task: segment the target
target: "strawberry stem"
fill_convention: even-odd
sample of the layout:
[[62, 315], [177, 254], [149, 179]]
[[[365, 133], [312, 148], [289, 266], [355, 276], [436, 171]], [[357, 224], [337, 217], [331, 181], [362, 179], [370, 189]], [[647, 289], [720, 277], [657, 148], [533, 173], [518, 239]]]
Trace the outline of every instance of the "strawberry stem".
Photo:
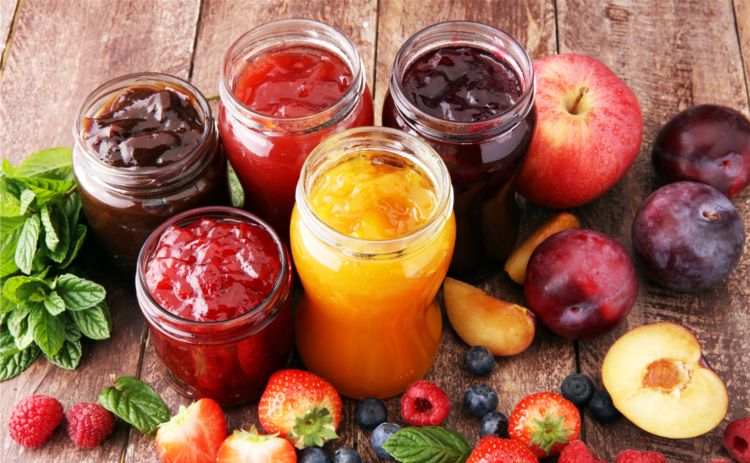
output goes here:
[[291, 433], [288, 437], [293, 442], [296, 447], [301, 449], [314, 446], [322, 447], [328, 441], [338, 437], [335, 431], [334, 421], [328, 409], [315, 407], [302, 417], [298, 417]]

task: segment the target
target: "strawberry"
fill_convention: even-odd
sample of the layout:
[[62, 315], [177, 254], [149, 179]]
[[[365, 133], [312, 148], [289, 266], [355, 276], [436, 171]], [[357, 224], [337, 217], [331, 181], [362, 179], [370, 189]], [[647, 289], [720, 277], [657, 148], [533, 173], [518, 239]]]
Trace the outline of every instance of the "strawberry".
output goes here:
[[496, 436], [488, 436], [481, 439], [477, 446], [473, 450], [466, 463], [538, 463], [538, 459], [530, 449], [517, 441], [500, 438]]
[[665, 458], [660, 452], [647, 451], [625, 450], [618, 453], [616, 457], [616, 463], [667, 463]]
[[530, 395], [521, 400], [511, 414], [508, 428], [511, 439], [517, 440], [530, 448], [536, 456], [541, 458], [559, 454], [569, 442], [578, 438], [580, 433], [581, 423], [580, 413], [574, 404], [561, 396], [550, 392], [543, 392]]
[[597, 459], [588, 448], [585, 443], [579, 440], [574, 440], [564, 447], [558, 459], [558, 463], [607, 463], [603, 460]]
[[313, 446], [321, 446], [330, 440], [337, 438], [336, 430], [341, 420], [341, 399], [333, 386], [321, 378], [307, 371], [289, 369], [276, 372], [271, 376], [258, 404], [258, 412], [261, 425], [270, 434], [276, 433], [290, 440], [296, 447], [301, 449]]
[[155, 443], [159, 457], [163, 463], [214, 463], [220, 446], [226, 437], [226, 421], [220, 406], [212, 399], [204, 398], [193, 403], [186, 408], [181, 406], [179, 412], [168, 422], [160, 425], [156, 435]]
[[297, 458], [295, 449], [289, 441], [275, 434], [269, 435], [262, 435], [258, 433], [256, 427], [252, 426], [249, 431], [235, 430], [223, 443], [219, 449], [216, 459], [216, 463], [296, 463]]

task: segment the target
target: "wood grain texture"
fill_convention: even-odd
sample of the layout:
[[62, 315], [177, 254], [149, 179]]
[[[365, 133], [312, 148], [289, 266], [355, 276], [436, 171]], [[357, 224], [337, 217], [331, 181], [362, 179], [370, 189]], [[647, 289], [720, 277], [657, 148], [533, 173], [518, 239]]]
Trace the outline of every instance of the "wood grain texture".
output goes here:
[[[622, 0], [594, 4], [581, 0], [562, 0], [557, 3], [560, 52], [584, 52], [602, 60], [634, 90], [641, 104], [645, 126], [642, 150], [634, 167], [622, 182], [609, 194], [581, 210], [585, 224], [612, 234], [628, 247], [632, 218], [642, 200], [659, 185], [650, 164], [651, 144], [660, 126], [677, 112], [695, 104], [712, 102], [730, 106], [747, 113], [748, 103], [733, 16], [731, 2], [671, 1], [647, 3]], [[729, 419], [745, 416], [750, 408], [747, 386], [750, 382], [750, 316], [747, 309], [750, 304], [750, 254], [746, 245], [744, 257], [726, 283], [704, 292], [693, 294], [676, 294], [641, 281], [640, 296], [627, 322], [608, 335], [579, 344], [581, 369], [599, 381], [601, 362], [612, 342], [629, 328], [658, 320], [666, 320], [686, 325], [697, 334], [708, 360], [727, 384], [730, 395]], [[677, 441], [657, 438], [649, 435], [623, 420], [614, 425], [604, 427], [587, 418], [586, 423], [588, 442], [604, 458], [612, 459], [618, 451], [627, 448], [655, 449], [664, 452], [671, 462], [701, 461], [728, 457], [721, 449], [720, 428], [701, 438]], [[750, 214], [748, 192], [735, 201], [748, 227]]]
[[740, 47], [741, 56], [744, 66], [744, 74], [748, 98], [750, 98], [750, 0], [733, 0], [734, 14], [737, 29], [737, 33]]
[[4, 54], [9, 40], [13, 22], [17, 11], [19, 0], [2, 0], [0, 3], [0, 63], [4, 63]]

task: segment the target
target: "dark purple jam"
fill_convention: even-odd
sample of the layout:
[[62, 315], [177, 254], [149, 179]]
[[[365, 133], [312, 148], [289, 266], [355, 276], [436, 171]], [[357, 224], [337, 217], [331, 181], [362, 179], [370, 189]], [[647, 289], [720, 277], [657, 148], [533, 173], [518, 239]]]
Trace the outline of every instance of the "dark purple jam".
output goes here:
[[403, 77], [402, 84], [406, 96], [417, 107], [431, 116], [445, 120], [464, 123], [479, 122], [494, 118], [517, 104], [523, 93], [522, 83], [513, 69], [504, 61], [487, 51], [477, 48], [462, 46], [441, 48], [431, 51], [420, 57], [409, 67]]

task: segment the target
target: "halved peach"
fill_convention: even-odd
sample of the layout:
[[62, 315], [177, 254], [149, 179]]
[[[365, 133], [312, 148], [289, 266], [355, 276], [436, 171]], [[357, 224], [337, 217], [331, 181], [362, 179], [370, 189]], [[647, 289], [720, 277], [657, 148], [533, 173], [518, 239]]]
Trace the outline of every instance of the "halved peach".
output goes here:
[[580, 223], [577, 217], [567, 212], [562, 212], [546, 222], [523, 241], [511, 254], [506, 261], [504, 269], [508, 273], [512, 280], [519, 284], [524, 284], [527, 265], [532, 253], [545, 239], [554, 234], [564, 230], [580, 227]]
[[533, 341], [535, 333], [535, 324], [533, 316], [527, 308], [489, 296], [478, 288], [451, 278], [446, 278], [443, 287], [444, 300], [449, 321], [460, 338], [471, 346], [484, 346], [497, 356], [509, 356], [518, 354], [526, 350]]
[[602, 369], [602, 380], [616, 408], [639, 428], [658, 436], [669, 438], [690, 438], [704, 434], [712, 430], [723, 420], [728, 408], [728, 397], [724, 383], [707, 365], [702, 356], [699, 342], [689, 330], [679, 325], [664, 322], [645, 325], [633, 329], [618, 339], [610, 348], [604, 359]]

